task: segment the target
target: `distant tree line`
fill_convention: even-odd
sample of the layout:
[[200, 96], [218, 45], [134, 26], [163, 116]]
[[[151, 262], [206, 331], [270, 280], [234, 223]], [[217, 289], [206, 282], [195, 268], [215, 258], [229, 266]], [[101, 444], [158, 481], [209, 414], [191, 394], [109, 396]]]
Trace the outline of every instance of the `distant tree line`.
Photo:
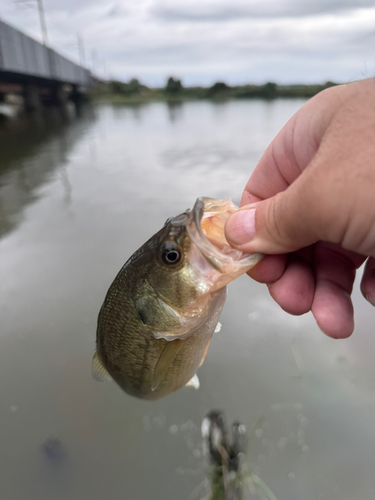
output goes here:
[[279, 85], [273, 82], [268, 82], [262, 85], [251, 84], [238, 86], [230, 86], [223, 82], [217, 82], [208, 88], [206, 87], [184, 87], [180, 79], [173, 77], [169, 77], [163, 89], [150, 88], [140, 83], [138, 79], [134, 78], [127, 82], [116, 80], [101, 83], [99, 94], [108, 94], [126, 98], [142, 98], [142, 100], [163, 98], [168, 99], [216, 99], [239, 98], [252, 98], [273, 99], [283, 97], [297, 97], [306, 98], [311, 97], [326, 88], [336, 85], [335, 83], [329, 81], [323, 84], [309, 85]]
[[329, 82], [319, 85], [278, 85], [273, 82], [268, 82], [262, 85], [251, 85], [235, 86], [231, 87], [223, 82], [217, 82], [207, 90], [207, 97], [212, 98], [222, 98], [226, 97], [243, 98], [254, 98], [273, 99], [281, 97], [311, 97], [326, 88], [336, 85], [335, 83]]

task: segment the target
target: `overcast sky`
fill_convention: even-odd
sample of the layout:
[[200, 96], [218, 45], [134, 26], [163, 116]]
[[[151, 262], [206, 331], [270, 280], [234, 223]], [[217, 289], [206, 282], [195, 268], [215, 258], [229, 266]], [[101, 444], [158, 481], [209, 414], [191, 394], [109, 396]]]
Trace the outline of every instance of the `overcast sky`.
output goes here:
[[[167, 76], [180, 77], [185, 85], [211, 84], [217, 81], [224, 81], [230, 84], [275, 82], [282, 83], [310, 83], [332, 81], [344, 82], [375, 75], [375, 0], [137, 0], [43, 0], [45, 7], [49, 41], [52, 47], [73, 60], [78, 61], [77, 34], [81, 35], [84, 41], [87, 63], [90, 68], [95, 64], [96, 73], [124, 80], [134, 77], [149, 85], [164, 85]], [[40, 41], [41, 37], [36, 1], [0, 0], [0, 18]]]

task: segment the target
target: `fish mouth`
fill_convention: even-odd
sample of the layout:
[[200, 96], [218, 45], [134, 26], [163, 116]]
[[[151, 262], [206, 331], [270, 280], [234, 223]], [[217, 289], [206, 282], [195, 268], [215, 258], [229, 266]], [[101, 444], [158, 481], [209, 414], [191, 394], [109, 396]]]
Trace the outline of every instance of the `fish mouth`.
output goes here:
[[195, 204], [189, 215], [189, 222], [187, 225], [187, 231], [191, 240], [196, 246], [208, 264], [216, 271], [222, 275], [227, 275], [227, 280], [220, 279], [221, 282], [229, 282], [247, 271], [258, 263], [264, 256], [260, 253], [248, 254], [231, 247], [225, 238], [224, 229], [225, 224], [230, 215], [238, 211], [238, 207], [229, 199], [220, 200], [206, 197], [201, 197], [197, 199]]

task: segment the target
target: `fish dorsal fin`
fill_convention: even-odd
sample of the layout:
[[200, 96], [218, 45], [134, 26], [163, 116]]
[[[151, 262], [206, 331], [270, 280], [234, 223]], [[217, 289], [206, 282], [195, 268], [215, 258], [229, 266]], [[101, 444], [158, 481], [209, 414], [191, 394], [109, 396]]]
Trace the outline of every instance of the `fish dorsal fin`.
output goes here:
[[200, 387], [200, 382], [198, 377], [196, 373], [185, 385], [187, 387], [192, 387], [195, 389], [199, 389]]
[[168, 369], [174, 359], [180, 350], [185, 340], [179, 339], [175, 339], [177, 340], [168, 341], [163, 351], [160, 356], [158, 361], [155, 367], [152, 382], [152, 391], [156, 390], [156, 389], [160, 384], [165, 377]]
[[110, 376], [99, 357], [97, 352], [95, 352], [92, 362], [92, 375], [95, 380], [101, 382], [105, 382], [113, 379]]

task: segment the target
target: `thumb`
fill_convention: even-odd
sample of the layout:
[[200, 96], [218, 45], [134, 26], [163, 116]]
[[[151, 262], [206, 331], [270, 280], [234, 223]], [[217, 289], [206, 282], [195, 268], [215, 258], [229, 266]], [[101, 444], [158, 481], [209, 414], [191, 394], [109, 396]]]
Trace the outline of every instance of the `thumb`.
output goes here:
[[259, 252], [270, 254], [279, 254], [293, 252], [321, 240], [336, 242], [336, 238], [339, 238], [337, 220], [334, 215], [337, 211], [318, 186], [313, 176], [305, 175], [306, 171], [295, 180], [286, 190], [268, 199], [242, 207], [228, 219], [225, 228], [225, 235], [230, 245], [248, 253]]

